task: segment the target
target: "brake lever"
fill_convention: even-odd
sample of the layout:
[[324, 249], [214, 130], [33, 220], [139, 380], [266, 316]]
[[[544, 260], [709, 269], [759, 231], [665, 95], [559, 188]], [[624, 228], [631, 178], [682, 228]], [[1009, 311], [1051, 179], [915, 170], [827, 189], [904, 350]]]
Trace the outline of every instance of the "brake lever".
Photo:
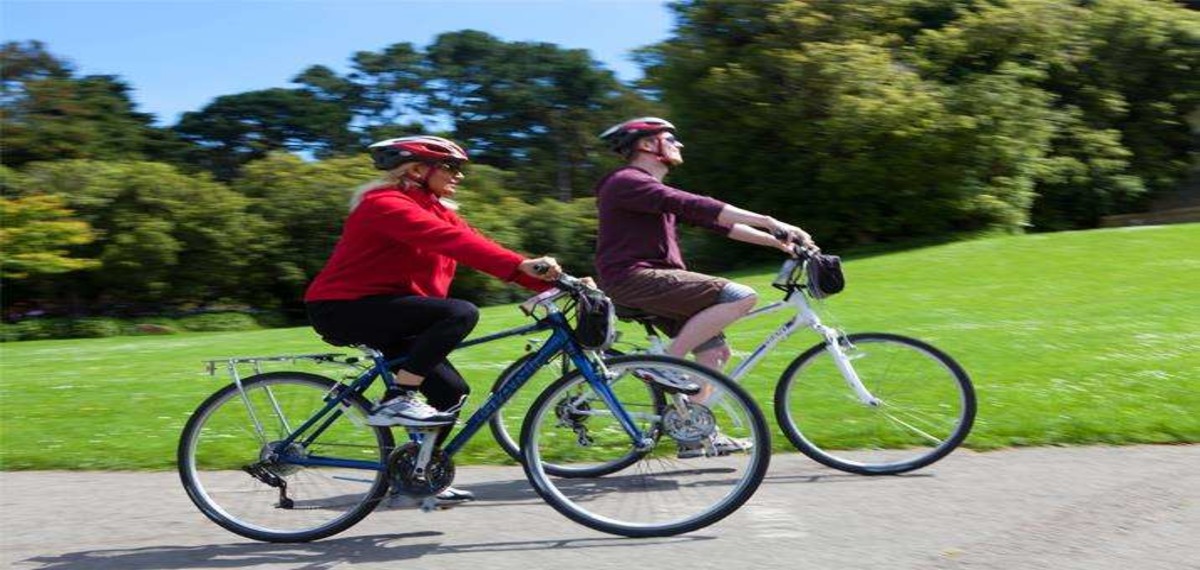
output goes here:
[[[579, 291], [584, 285], [581, 279], [569, 275], [565, 273], [560, 273], [560, 276], [551, 281], [557, 288], [570, 291]], [[534, 264], [533, 268], [534, 272], [540, 275], [545, 274], [550, 268], [548, 264], [540, 262]]]

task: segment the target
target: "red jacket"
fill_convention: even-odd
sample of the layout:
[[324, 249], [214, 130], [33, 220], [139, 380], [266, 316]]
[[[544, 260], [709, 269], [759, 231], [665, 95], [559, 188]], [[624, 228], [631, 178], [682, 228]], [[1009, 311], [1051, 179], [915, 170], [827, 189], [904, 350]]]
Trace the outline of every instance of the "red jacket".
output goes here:
[[548, 288], [548, 284], [521, 273], [517, 267], [524, 258], [481, 235], [429, 193], [418, 191], [403, 191], [393, 185], [366, 192], [360, 203], [350, 214], [331, 257], [307, 290], [304, 301], [351, 300], [376, 295], [412, 295], [445, 298], [459, 262], [507, 281], [513, 281], [538, 292]]

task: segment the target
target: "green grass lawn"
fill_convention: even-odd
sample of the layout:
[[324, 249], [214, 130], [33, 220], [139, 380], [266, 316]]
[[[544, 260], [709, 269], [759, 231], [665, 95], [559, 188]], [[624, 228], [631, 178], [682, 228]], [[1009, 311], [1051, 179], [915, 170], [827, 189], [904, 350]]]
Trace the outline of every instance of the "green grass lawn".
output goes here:
[[[822, 318], [851, 332], [894, 332], [927, 340], [954, 356], [972, 376], [978, 393], [979, 415], [966, 447], [983, 449], [1017, 445], [1200, 442], [1200, 224], [992, 238], [854, 259], [846, 264], [848, 290], [825, 303]], [[172, 469], [178, 433], [195, 405], [229, 379], [205, 375], [202, 360], [222, 357], [330, 352], [307, 327], [249, 332], [10, 343], [0, 345], [0, 469]], [[463, 351], [454, 360], [474, 386], [473, 402], [480, 403], [498, 372], [524, 351], [523, 341], [511, 339]], [[771, 418], [770, 399], [774, 380], [793, 357], [817, 339], [802, 333], [777, 349], [745, 382]], [[784, 318], [782, 313], [733, 327], [730, 336], [735, 349], [751, 349]], [[486, 433], [482, 433], [455, 459], [460, 464], [504, 461], [504, 455]], [[514, 306], [486, 308], [477, 331], [481, 334], [526, 322]], [[769, 286], [775, 266], [738, 274], [735, 278], [757, 288], [764, 303], [777, 296]], [[784, 450], [787, 441], [777, 435], [775, 446]]]

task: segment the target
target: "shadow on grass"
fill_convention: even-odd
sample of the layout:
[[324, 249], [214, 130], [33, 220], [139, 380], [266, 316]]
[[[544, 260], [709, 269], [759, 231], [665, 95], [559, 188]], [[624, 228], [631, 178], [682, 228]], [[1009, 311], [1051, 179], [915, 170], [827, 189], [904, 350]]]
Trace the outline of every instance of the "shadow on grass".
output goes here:
[[436, 566], [439, 556], [469, 553], [586, 549], [603, 547], [628, 549], [654, 545], [671, 544], [684, 545], [691, 542], [716, 539], [695, 536], [648, 539], [631, 539], [615, 537], [574, 539], [550, 539], [444, 545], [439, 538], [443, 533], [429, 531], [399, 534], [385, 534], [331, 539], [310, 543], [289, 544], [243, 543], [194, 546], [163, 546], [127, 549], [89, 550], [54, 556], [33, 557], [17, 563], [41, 570], [168, 570], [198, 568], [239, 568], [266, 565], [285, 565], [292, 568], [327, 569], [349, 564], [394, 563], [425, 559]]

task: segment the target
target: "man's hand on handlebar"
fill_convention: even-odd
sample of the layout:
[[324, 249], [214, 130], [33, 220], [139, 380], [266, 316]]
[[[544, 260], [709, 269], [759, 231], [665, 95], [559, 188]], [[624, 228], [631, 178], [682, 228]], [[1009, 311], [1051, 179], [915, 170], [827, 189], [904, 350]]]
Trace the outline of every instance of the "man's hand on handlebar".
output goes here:
[[772, 234], [779, 243], [778, 248], [790, 254], [799, 256], [801, 251], [810, 253], [819, 252], [820, 248], [815, 243], [810, 235], [799, 227], [794, 226], [775, 220], [776, 227], [772, 228]]

